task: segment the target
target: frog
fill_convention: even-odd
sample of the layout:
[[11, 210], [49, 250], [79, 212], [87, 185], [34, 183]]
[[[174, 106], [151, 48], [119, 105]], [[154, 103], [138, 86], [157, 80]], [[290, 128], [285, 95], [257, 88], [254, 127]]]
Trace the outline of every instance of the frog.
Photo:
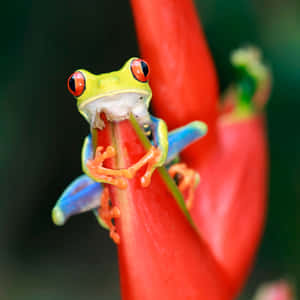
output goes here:
[[[140, 180], [143, 187], [149, 186], [153, 172], [159, 167], [166, 166], [172, 178], [177, 180], [178, 186], [181, 192], [188, 191], [188, 197], [187, 206], [191, 206], [194, 191], [199, 181], [199, 174], [183, 163], [178, 162], [180, 153], [187, 147], [205, 135], [207, 131], [206, 123], [199, 121], [194, 121], [169, 132], [166, 123], [161, 119], [150, 114], [149, 109], [152, 96], [152, 91], [149, 83], [150, 73], [150, 66], [143, 58], [132, 57], [119, 70], [97, 75], [83, 69], [76, 70], [68, 79], [67, 84], [69, 92], [76, 98], [78, 110], [90, 125], [91, 133], [84, 139], [81, 158], [83, 174], [71, 182], [59, 198], [52, 211], [52, 219], [55, 225], [63, 225], [71, 216], [89, 211], [93, 211], [100, 225], [110, 231], [110, 237], [118, 244], [120, 239], [116, 231], [113, 220], [119, 217], [121, 212], [118, 207], [112, 207], [109, 201], [109, 193], [107, 185], [113, 185], [121, 189], [126, 188], [126, 182], [134, 177], [142, 166], [147, 165], [146, 171]], [[151, 147], [145, 155], [138, 162], [126, 169], [115, 170], [103, 167], [104, 161], [115, 156], [117, 151], [110, 145], [105, 149], [101, 146], [96, 147], [92, 133], [94, 129], [103, 130], [105, 122], [120, 122], [131, 118], [135, 119], [145, 135], [151, 142]]]

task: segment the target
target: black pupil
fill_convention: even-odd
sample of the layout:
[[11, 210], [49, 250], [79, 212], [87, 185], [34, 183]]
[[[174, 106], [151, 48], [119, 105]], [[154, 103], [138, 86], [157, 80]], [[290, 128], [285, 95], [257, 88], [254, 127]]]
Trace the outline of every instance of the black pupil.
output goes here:
[[75, 88], [75, 81], [74, 76], [72, 76], [69, 81], [69, 85], [70, 89], [74, 92], [76, 91]]
[[141, 61], [141, 66], [145, 77], [146, 76], [147, 76], [149, 72], [148, 65], [143, 61]]

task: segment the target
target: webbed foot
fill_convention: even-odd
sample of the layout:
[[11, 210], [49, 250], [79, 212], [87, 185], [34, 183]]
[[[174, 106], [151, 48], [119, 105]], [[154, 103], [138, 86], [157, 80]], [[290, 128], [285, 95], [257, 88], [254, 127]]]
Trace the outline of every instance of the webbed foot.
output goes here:
[[105, 151], [102, 152], [103, 148], [104, 147], [100, 146], [96, 148], [95, 158], [87, 161], [86, 165], [89, 170], [90, 174], [94, 180], [98, 182], [102, 182], [117, 186], [118, 188], [123, 189], [127, 187], [127, 181], [123, 178], [130, 178], [129, 172], [125, 169], [116, 170], [103, 167], [103, 162], [107, 159], [114, 157], [116, 154], [114, 147], [108, 146]]
[[198, 184], [200, 180], [200, 176], [199, 175], [195, 170], [188, 168], [186, 164], [182, 163], [178, 163], [171, 166], [168, 171], [171, 177], [175, 178], [177, 175], [179, 182], [178, 187], [182, 194], [186, 194], [187, 196], [185, 200], [186, 205], [189, 211], [191, 208], [193, 203], [195, 190], [197, 185]]
[[144, 187], [148, 187], [151, 182], [151, 177], [154, 171], [157, 167], [161, 156], [161, 151], [153, 146], [152, 146], [146, 154], [135, 164], [128, 169], [129, 172], [134, 176], [139, 169], [146, 164], [148, 164], [147, 167], [146, 171], [142, 177], [141, 178], [141, 185]]

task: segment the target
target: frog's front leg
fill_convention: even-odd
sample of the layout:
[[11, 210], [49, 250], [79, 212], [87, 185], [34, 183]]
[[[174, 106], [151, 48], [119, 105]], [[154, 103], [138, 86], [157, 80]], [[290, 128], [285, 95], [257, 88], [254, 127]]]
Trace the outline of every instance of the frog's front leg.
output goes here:
[[194, 169], [188, 168], [186, 164], [182, 163], [177, 163], [170, 165], [175, 159], [182, 150], [205, 135], [207, 131], [207, 127], [205, 123], [199, 121], [195, 121], [190, 123], [187, 125], [170, 132], [168, 138], [169, 148], [168, 155], [166, 161], [167, 167], [169, 167], [169, 174], [174, 178], [179, 180], [178, 187], [182, 193], [185, 197], [187, 208], [190, 209], [192, 205], [194, 196], [194, 192], [196, 187], [200, 180], [200, 176]]
[[124, 178], [129, 179], [133, 178], [139, 169], [145, 165], [148, 165], [145, 173], [141, 179], [141, 184], [145, 187], [149, 185], [151, 181], [151, 177], [155, 169], [163, 165], [166, 159], [168, 150], [168, 133], [166, 124], [161, 120], [155, 118], [155, 122], [153, 125], [154, 131], [156, 135], [156, 145], [151, 147], [148, 151], [138, 162], [126, 169], [108, 169], [103, 167], [104, 160], [115, 156], [115, 150], [112, 146], [108, 146], [104, 152], [102, 147], [97, 147], [95, 155], [93, 159], [88, 159], [91, 155], [89, 149], [91, 149], [91, 141], [87, 140], [84, 147], [83, 154], [83, 167], [86, 173], [98, 182], [103, 182], [114, 185], [120, 188], [126, 188], [127, 184]]
[[82, 150], [81, 158], [82, 164], [82, 168], [85, 174], [86, 174], [97, 182], [105, 183], [115, 185], [121, 188], [126, 188], [127, 184], [123, 177], [128, 178], [130, 174], [125, 170], [115, 170], [104, 168], [103, 165], [104, 160], [111, 158], [115, 156], [115, 149], [111, 146], [107, 147], [103, 152], [103, 147], [97, 147], [96, 151], [94, 156], [92, 138], [90, 134], [85, 138]]
[[144, 124], [144, 130], [146, 135], [151, 134], [153, 138], [153, 145], [143, 158], [129, 169], [135, 172], [139, 169], [146, 163], [148, 164], [145, 174], [142, 176], [141, 181], [142, 186], [146, 187], [150, 184], [152, 175], [156, 168], [160, 167], [164, 165], [166, 161], [168, 153], [168, 131], [166, 123], [162, 120], [154, 117], [150, 115], [151, 124]]

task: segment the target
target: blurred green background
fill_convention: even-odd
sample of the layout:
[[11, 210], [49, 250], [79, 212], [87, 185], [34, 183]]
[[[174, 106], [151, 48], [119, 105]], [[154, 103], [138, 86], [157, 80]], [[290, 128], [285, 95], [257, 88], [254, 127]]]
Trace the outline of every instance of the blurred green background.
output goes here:
[[[92, 298], [103, 299], [119, 299], [118, 272], [116, 250], [107, 233], [98, 226], [94, 217], [89, 214], [73, 218], [62, 228], [54, 227], [50, 217], [51, 209], [62, 191], [71, 180], [81, 173], [80, 160], [81, 143], [89, 128], [77, 111], [74, 100], [66, 89], [66, 79], [76, 68], [83, 67], [95, 73], [107, 72], [119, 67], [128, 58], [138, 54], [133, 22], [128, 1], [77, 1], [35, 1], [6, 1], [1, 4], [1, 31], [0, 132], [1, 139], [0, 154], [0, 299], [76, 300]], [[217, 0], [198, 0], [197, 5], [220, 78], [221, 90], [225, 88], [234, 76], [229, 63], [229, 53], [235, 48], [248, 43], [255, 44], [261, 47], [274, 73], [274, 87], [271, 101], [267, 110], [271, 168], [268, 219], [265, 233], [254, 269], [244, 293], [246, 299], [260, 282], [285, 277], [291, 278], [296, 284], [300, 274], [300, 220], [298, 216], [300, 207], [300, 155], [299, 122], [300, 104], [300, 4], [298, 0], [231, 1]]]

